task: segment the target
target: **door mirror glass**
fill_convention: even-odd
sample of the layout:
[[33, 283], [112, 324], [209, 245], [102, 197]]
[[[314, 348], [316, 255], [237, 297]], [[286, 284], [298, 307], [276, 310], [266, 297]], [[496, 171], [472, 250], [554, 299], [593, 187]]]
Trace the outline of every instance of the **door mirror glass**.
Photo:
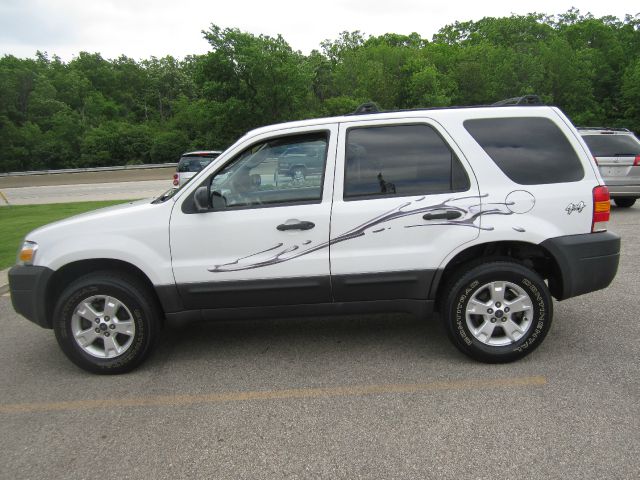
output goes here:
[[205, 212], [210, 209], [209, 194], [209, 188], [206, 186], [200, 186], [195, 192], [194, 197], [194, 201], [196, 208], [197, 212]]
[[211, 194], [210, 198], [211, 202], [211, 208], [214, 210], [222, 210], [226, 209], [227, 206], [225, 197], [219, 192], [214, 190]]

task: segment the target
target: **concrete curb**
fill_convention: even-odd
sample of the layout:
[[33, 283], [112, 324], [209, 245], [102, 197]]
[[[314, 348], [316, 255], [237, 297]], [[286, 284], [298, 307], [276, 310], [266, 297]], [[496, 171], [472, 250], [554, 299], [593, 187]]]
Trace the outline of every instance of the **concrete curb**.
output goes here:
[[13, 172], [0, 173], [0, 177], [21, 176], [46, 175], [67, 174], [93, 172], [122, 171], [120, 170], [139, 170], [163, 168], [169, 167], [174, 168], [177, 166], [177, 162], [167, 162], [169, 163], [155, 164], [143, 164], [119, 166], [98, 167], [88, 168], [65, 169], [33, 171]]
[[5, 269], [7, 270], [1, 270], [0, 273], [0, 295], [3, 295], [9, 292], [8, 277], [8, 273], [9, 269]]

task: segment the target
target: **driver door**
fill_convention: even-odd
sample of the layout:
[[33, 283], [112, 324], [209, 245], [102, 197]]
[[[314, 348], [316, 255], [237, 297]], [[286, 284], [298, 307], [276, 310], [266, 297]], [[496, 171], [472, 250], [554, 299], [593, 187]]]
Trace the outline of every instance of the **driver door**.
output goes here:
[[[170, 225], [170, 237], [174, 277], [186, 309], [203, 309], [320, 303], [331, 302], [328, 241], [337, 134], [337, 124], [319, 127], [282, 131], [248, 139], [232, 151], [228, 160], [211, 166], [212, 173], [179, 198], [173, 210]], [[322, 170], [315, 174], [310, 174], [301, 179], [290, 176], [279, 167], [285, 154], [293, 148], [315, 152], [321, 149], [324, 161]], [[209, 211], [197, 212], [194, 207], [194, 191], [201, 186], [208, 186], [211, 200]]]

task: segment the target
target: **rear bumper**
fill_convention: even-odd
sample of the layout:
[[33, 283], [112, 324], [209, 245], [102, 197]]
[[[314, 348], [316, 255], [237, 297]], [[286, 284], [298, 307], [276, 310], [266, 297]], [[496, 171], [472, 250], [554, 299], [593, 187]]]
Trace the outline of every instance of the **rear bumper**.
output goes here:
[[560, 281], [550, 283], [550, 287], [553, 294], [558, 300], [562, 300], [605, 288], [611, 283], [617, 272], [620, 252], [620, 237], [612, 232], [602, 232], [558, 237], [549, 239], [541, 243], [541, 246], [551, 253], [557, 262], [560, 271], [558, 277]]
[[49, 317], [46, 306], [47, 305], [46, 298], [47, 287], [54, 271], [46, 267], [34, 266], [15, 266], [9, 270], [8, 274], [11, 297], [13, 306], [16, 312], [21, 315], [44, 328], [51, 328]]
[[624, 185], [606, 184], [609, 191], [611, 197], [633, 197], [640, 198], [640, 184], [634, 185]]

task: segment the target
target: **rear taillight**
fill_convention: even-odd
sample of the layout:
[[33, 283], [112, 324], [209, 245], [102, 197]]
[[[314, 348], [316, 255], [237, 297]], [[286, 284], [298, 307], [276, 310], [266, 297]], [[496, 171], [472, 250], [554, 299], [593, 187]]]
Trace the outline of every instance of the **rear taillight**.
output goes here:
[[593, 207], [592, 228], [592, 232], [599, 232], [607, 230], [607, 223], [610, 217], [610, 196], [608, 188], [605, 186], [598, 186], [593, 189]]
[[640, 166], [640, 155], [639, 155], [635, 157], [634, 161], [633, 166]]
[[178, 173], [175, 173], [173, 176], [173, 184], [174, 186], [178, 186], [179, 184], [179, 178]]

